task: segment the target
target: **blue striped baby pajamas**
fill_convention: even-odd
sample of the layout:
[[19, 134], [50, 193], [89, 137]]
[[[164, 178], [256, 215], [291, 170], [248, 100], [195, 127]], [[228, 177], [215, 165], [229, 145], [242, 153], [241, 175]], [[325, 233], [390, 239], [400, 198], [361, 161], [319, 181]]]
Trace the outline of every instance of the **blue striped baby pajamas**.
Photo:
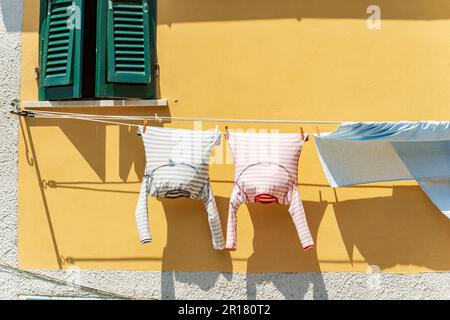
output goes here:
[[180, 129], [149, 127], [143, 133], [143, 127], [138, 127], [138, 133], [142, 138], [145, 149], [146, 159], [146, 167], [136, 210], [136, 220], [141, 243], [152, 242], [148, 221], [148, 196], [173, 199], [183, 197], [195, 200], [201, 200], [204, 204], [208, 214], [208, 219], [212, 235], [213, 249], [222, 250], [225, 246], [220, 219], [214, 197], [211, 188], [209, 178], [209, 162], [212, 148], [220, 144], [221, 140], [220, 132], [196, 131]]

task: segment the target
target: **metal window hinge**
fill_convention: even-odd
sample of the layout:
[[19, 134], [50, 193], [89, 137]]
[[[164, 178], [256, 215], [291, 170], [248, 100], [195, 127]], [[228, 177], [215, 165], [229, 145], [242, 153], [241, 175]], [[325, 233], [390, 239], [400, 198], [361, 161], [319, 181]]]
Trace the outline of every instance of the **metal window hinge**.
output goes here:
[[155, 66], [155, 72], [154, 70], [155, 74], [155, 77], [158, 78], [159, 78], [160, 74], [160, 67], [159, 63], [156, 63]]
[[12, 100], [11, 100], [10, 104], [13, 108], [14, 109], [10, 111], [11, 114], [24, 117], [34, 117], [35, 115], [33, 112], [21, 109], [20, 106], [20, 100], [18, 99], [14, 99]]
[[35, 117], [35, 114], [33, 112], [29, 111], [22, 110], [18, 111], [13, 110], [9, 112], [11, 113], [11, 114], [24, 117]]
[[40, 80], [40, 77], [41, 71], [39, 67], [36, 67], [35, 70], [35, 78], [38, 80]]

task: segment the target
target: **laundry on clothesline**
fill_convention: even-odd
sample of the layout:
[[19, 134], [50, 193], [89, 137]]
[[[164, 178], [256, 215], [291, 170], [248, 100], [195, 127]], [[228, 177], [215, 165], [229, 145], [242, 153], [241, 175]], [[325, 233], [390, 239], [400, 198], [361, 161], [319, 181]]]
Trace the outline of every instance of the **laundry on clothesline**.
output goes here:
[[336, 187], [375, 182], [402, 180], [415, 180], [432, 201], [446, 216], [450, 219], [450, 122], [431, 122], [374, 122], [344, 123], [335, 132], [315, 137], [318, 153], [325, 173], [331, 186]]
[[227, 232], [226, 250], [236, 250], [237, 244], [237, 212], [240, 205], [244, 203], [258, 203], [267, 204], [274, 203], [286, 205], [290, 205], [289, 210], [301, 242], [305, 250], [313, 248], [314, 244], [306, 219], [304, 208], [299, 197], [297, 185], [298, 163], [302, 147], [307, 138], [306, 134], [260, 133], [227, 133], [229, 144], [231, 148], [235, 165], [235, 174], [234, 187], [230, 199]]
[[376, 182], [403, 180], [415, 180], [439, 210], [450, 219], [450, 122], [427, 121], [417, 122], [353, 122], [321, 121], [236, 119], [169, 117], [94, 115], [44, 111], [12, 112], [25, 117], [74, 119], [120, 125], [137, 126], [145, 146], [147, 164], [136, 211], [136, 217], [140, 239], [144, 243], [152, 240], [148, 224], [147, 199], [148, 195], [167, 198], [185, 197], [203, 201], [207, 211], [215, 249], [235, 250], [237, 246], [237, 210], [242, 203], [276, 203], [290, 205], [289, 209], [304, 249], [315, 247], [309, 230], [304, 210], [298, 194], [297, 175], [299, 156], [307, 136], [300, 127], [301, 134], [259, 133], [225, 133], [228, 137], [235, 164], [235, 182], [230, 201], [226, 244], [223, 237], [220, 220], [208, 177], [209, 160], [212, 148], [220, 143], [221, 134], [216, 126], [215, 132], [150, 127], [117, 122], [125, 118], [134, 121], [183, 121], [281, 123], [326, 124], [341, 124], [333, 133], [320, 133], [316, 126], [315, 141], [322, 167], [331, 186], [336, 187]]
[[137, 130], [142, 138], [145, 149], [146, 159], [145, 173], [140, 192], [136, 213], [136, 220], [141, 243], [146, 243], [152, 240], [149, 227], [148, 212], [148, 196], [173, 199], [183, 197], [202, 201], [205, 206], [212, 235], [212, 241], [214, 249], [220, 250], [224, 249], [225, 245], [221, 224], [215, 200], [211, 188], [209, 178], [209, 162], [212, 148], [221, 143], [221, 136], [219, 132], [196, 131], [179, 129], [149, 127], [144, 129], [141, 125]]

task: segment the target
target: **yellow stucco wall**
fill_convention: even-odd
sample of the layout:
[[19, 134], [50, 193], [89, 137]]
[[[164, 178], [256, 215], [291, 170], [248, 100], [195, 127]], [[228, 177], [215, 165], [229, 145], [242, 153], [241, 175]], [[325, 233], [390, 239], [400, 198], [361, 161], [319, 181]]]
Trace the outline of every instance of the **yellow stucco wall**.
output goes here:
[[[299, 172], [300, 192], [317, 246], [316, 250], [303, 252], [286, 207], [253, 205], [241, 207], [238, 214], [238, 250], [234, 253], [213, 251], [205, 212], [201, 203], [187, 200], [162, 201], [150, 199], [150, 224], [155, 241], [145, 246], [139, 244], [134, 219], [134, 212], [145, 163], [141, 142], [133, 129], [68, 120], [22, 119], [20, 133], [19, 186], [19, 246], [20, 266], [27, 268], [67, 268], [74, 264], [82, 268], [103, 269], [260, 272], [305, 271], [366, 271], [367, 265], [377, 265], [385, 272], [411, 272], [450, 270], [450, 222], [431, 203], [414, 182], [382, 183], [334, 190], [328, 186], [320, 166], [313, 142], [309, 142], [302, 153]], [[159, 81], [160, 97], [169, 99], [169, 108], [88, 109], [96, 113], [165, 115], [197, 117], [268, 118], [314, 120], [449, 120], [450, 82], [450, 4], [435, 0], [395, 1], [375, 1], [382, 9], [382, 30], [367, 30], [366, 23], [368, 1], [280, 0], [163, 0], [159, 2], [158, 51], [161, 74]], [[34, 69], [37, 65], [39, 0], [25, 0], [24, 14], [21, 100], [37, 100], [37, 90]], [[233, 173], [232, 164], [213, 164], [210, 171], [213, 189], [225, 229]], [[231, 128], [278, 129], [284, 132], [298, 132], [299, 127], [291, 125], [231, 125]], [[193, 128], [194, 124], [172, 122], [164, 126]], [[333, 130], [334, 126], [318, 126], [321, 132]], [[306, 132], [316, 131], [313, 126], [304, 126]], [[225, 152], [226, 142], [215, 152]], [[211, 129], [215, 123], [207, 123], [202, 128]]]

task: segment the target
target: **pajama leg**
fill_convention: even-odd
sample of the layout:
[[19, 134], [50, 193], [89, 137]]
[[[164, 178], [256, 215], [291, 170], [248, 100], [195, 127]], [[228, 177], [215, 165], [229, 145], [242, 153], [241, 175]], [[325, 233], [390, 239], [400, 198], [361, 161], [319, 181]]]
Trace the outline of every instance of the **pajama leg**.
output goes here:
[[148, 214], [148, 195], [147, 190], [148, 186], [148, 177], [145, 175], [142, 183], [138, 202], [135, 214], [136, 216], [136, 220], [139, 237], [142, 244], [147, 243], [152, 241], [149, 227]]
[[211, 231], [212, 237], [213, 248], [217, 250], [223, 250], [225, 246], [225, 241], [223, 235], [220, 218], [214, 197], [209, 183], [207, 183], [206, 187], [205, 185], [206, 191], [205, 195], [202, 199], [206, 209], [208, 215], [208, 219]]
[[240, 191], [239, 186], [235, 185], [230, 199], [229, 212], [228, 216], [227, 231], [226, 249], [230, 251], [236, 250], [237, 246], [237, 211], [242, 203], [242, 199], [240, 195]]
[[307, 222], [305, 212], [298, 193], [298, 189], [295, 187], [292, 192], [292, 196], [291, 203], [289, 209], [292, 218], [296, 228], [298, 235], [303, 246], [304, 250], [307, 250], [315, 247]]

